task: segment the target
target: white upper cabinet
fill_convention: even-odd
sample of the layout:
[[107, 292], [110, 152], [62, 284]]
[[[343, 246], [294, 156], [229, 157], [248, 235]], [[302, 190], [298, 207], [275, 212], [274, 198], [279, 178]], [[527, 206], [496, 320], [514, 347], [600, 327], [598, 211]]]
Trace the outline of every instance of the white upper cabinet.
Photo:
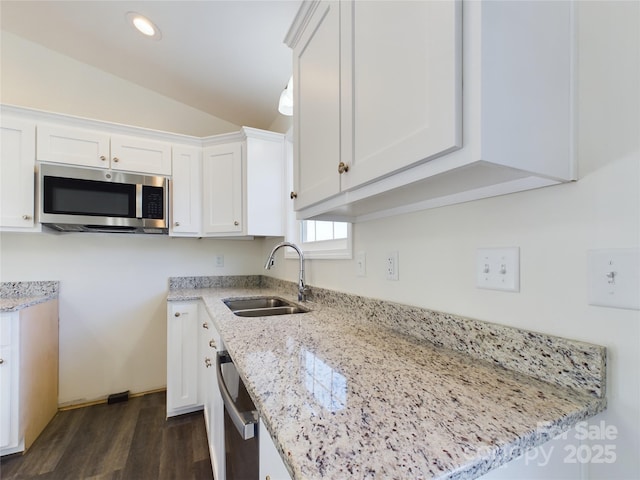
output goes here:
[[137, 137], [117, 135], [111, 136], [111, 168], [135, 172], [150, 173], [169, 176], [172, 172], [171, 144]]
[[174, 236], [219, 237], [262, 236], [282, 236], [284, 232], [285, 171], [284, 164], [284, 135], [276, 133], [244, 127], [239, 134], [228, 134], [209, 137], [203, 140], [204, 148], [174, 147], [172, 194], [172, 218], [170, 234]]
[[171, 147], [169, 143], [130, 136], [120, 135], [111, 135], [105, 132], [94, 130], [50, 124], [39, 124], [37, 135], [37, 160], [41, 161], [71, 164], [92, 167], [164, 175], [171, 175]]
[[340, 181], [337, 169], [341, 160], [340, 127], [340, 101], [341, 97], [340, 80], [340, 6], [338, 2], [321, 2], [313, 12], [306, 29], [302, 32], [294, 49], [294, 115], [295, 131], [294, 144], [296, 160], [294, 164], [294, 188], [297, 194], [295, 202], [296, 208], [301, 208], [337, 194], [340, 190]]
[[171, 222], [169, 231], [170, 235], [184, 235], [199, 236], [202, 222], [202, 160], [202, 149], [198, 147], [180, 146], [173, 146], [173, 172], [170, 190], [171, 200]]
[[393, 172], [461, 147], [461, 6], [459, 2], [435, 1], [366, 2], [344, 2], [342, 24], [346, 26], [342, 48], [345, 98], [351, 108], [343, 113], [344, 136], [343, 161], [349, 169], [342, 177], [342, 190], [348, 190]]
[[295, 207], [299, 217], [357, 221], [546, 186], [575, 179], [574, 129], [574, 2], [502, 1], [422, 1], [362, 2], [344, 1], [304, 1], [285, 41], [293, 50], [294, 78], [294, 173]]
[[208, 235], [223, 234], [238, 235], [242, 233], [243, 227], [243, 218], [242, 152], [242, 147], [240, 142], [204, 147], [202, 168], [203, 172], [203, 234]]
[[39, 230], [35, 223], [34, 209], [35, 203], [34, 195], [35, 175], [35, 122], [13, 117], [3, 113], [0, 119], [0, 226], [1, 230], [15, 230], [20, 231]]

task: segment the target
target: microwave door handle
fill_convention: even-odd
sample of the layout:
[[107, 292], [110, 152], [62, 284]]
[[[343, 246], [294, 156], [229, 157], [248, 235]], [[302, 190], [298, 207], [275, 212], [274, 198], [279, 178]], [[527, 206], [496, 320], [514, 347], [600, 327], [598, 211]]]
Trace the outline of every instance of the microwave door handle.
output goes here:
[[244, 441], [255, 437], [256, 424], [258, 423], [258, 415], [256, 410], [241, 412], [234, 402], [232, 397], [225, 383], [222, 370], [222, 364], [231, 362], [229, 355], [225, 352], [218, 352], [216, 358], [216, 364], [217, 382], [224, 405], [231, 420]]
[[141, 217], [142, 219], [143, 207], [143, 185], [141, 184], [136, 184], [136, 218], [140, 219]]

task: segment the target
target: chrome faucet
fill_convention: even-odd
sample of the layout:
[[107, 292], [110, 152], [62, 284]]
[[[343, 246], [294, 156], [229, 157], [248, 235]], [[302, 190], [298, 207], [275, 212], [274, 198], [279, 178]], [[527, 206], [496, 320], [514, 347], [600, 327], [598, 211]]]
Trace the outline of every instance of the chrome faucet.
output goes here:
[[277, 250], [283, 247], [292, 247], [298, 254], [300, 267], [299, 272], [298, 295], [298, 301], [306, 301], [306, 297], [310, 290], [305, 284], [304, 271], [304, 255], [300, 248], [295, 244], [288, 242], [281, 242], [273, 248], [265, 264], [264, 269], [269, 270], [275, 263], [274, 255]]

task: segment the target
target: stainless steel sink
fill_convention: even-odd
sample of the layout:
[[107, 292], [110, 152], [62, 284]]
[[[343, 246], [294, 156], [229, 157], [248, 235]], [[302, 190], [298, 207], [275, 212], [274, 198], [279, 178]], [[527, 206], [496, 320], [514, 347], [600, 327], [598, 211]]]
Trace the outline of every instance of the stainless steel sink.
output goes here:
[[245, 317], [255, 317], [279, 315], [305, 313], [310, 310], [297, 304], [278, 297], [270, 296], [264, 296], [262, 297], [232, 298], [223, 300], [225, 304], [235, 315]]

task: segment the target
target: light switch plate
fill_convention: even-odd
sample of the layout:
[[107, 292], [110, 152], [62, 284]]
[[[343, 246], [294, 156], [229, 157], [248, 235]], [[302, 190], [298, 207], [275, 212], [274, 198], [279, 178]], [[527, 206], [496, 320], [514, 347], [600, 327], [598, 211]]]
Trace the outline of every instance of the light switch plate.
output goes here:
[[366, 256], [365, 252], [358, 252], [355, 257], [356, 265], [356, 275], [360, 277], [365, 277], [366, 275]]
[[476, 288], [499, 290], [514, 292], [520, 292], [520, 280], [519, 247], [509, 247], [507, 248], [483, 248], [477, 249], [476, 262]]
[[627, 249], [611, 249], [591, 250], [587, 251], [588, 271], [588, 303], [591, 305], [640, 310], [640, 248], [629, 248]]

